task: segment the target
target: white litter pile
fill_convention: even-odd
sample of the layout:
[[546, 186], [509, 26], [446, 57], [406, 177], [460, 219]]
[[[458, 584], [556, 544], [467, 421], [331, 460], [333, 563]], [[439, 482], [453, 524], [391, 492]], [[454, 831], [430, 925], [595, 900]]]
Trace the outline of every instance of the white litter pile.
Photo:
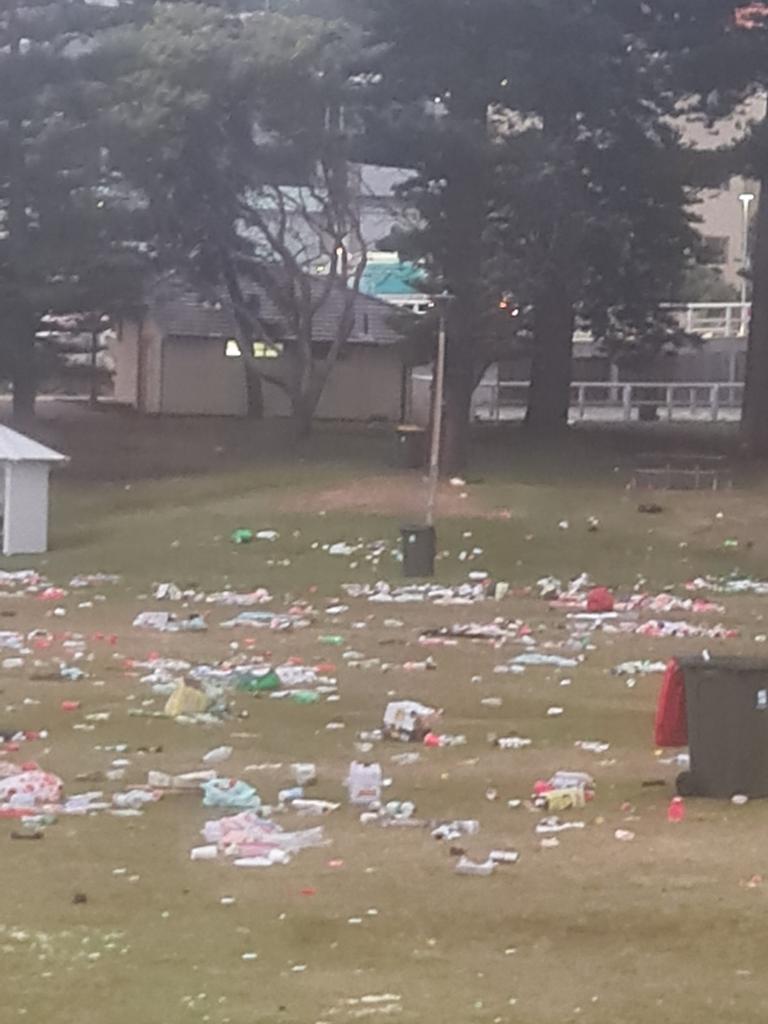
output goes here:
[[220, 857], [232, 859], [236, 867], [267, 867], [289, 864], [296, 853], [304, 849], [329, 845], [322, 827], [292, 832], [284, 830], [277, 822], [263, 819], [256, 811], [244, 811], [231, 816], [207, 821], [201, 831], [207, 845], [195, 847], [190, 852], [191, 860], [214, 860]]

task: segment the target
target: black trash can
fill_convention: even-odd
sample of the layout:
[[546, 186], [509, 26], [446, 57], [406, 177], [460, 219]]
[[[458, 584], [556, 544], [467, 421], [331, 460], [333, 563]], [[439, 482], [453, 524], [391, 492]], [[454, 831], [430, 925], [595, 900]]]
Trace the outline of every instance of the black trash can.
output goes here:
[[713, 657], [708, 660], [698, 656], [678, 660], [684, 674], [691, 770], [678, 778], [678, 787], [682, 795], [725, 798], [740, 794], [753, 798], [768, 797], [768, 660], [737, 657]]
[[402, 425], [397, 427], [396, 438], [397, 463], [400, 467], [410, 469], [419, 469], [424, 467], [426, 463], [426, 429], [416, 425]]
[[403, 559], [403, 572], [406, 577], [428, 577], [433, 575], [436, 551], [436, 536], [434, 527], [428, 526], [401, 527], [401, 535]]

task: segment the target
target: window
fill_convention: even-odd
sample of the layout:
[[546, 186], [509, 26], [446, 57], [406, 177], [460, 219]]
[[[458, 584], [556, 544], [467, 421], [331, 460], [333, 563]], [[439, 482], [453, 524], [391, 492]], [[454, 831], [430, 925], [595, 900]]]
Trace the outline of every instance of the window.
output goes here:
[[283, 353], [283, 343], [276, 343], [254, 342], [252, 347], [253, 357], [267, 359], [279, 358]]
[[704, 238], [705, 258], [705, 262], [709, 265], [720, 266], [728, 263], [729, 253], [729, 238], [726, 236], [708, 236]]
[[[253, 342], [252, 349], [253, 358], [260, 359], [270, 359], [279, 358], [283, 353], [284, 347], [283, 343]], [[236, 358], [241, 356], [242, 354], [239, 342], [234, 339], [230, 339], [225, 342], [224, 354], [228, 358]]]

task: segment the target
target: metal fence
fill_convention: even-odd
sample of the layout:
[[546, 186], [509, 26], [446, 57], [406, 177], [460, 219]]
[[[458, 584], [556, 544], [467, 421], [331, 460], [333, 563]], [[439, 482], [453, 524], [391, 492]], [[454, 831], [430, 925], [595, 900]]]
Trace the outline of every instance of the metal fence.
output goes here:
[[[751, 303], [726, 302], [724, 303], [705, 303], [667, 304], [665, 308], [674, 314], [681, 327], [689, 333], [696, 334], [706, 340], [717, 339], [733, 339], [746, 338], [748, 334], [751, 314]], [[577, 330], [574, 335], [574, 343], [592, 343], [594, 339], [591, 331]]]
[[705, 338], [743, 338], [748, 336], [751, 311], [751, 303], [731, 302], [733, 303], [691, 303], [677, 309], [680, 323], [686, 331], [698, 334]]
[[[607, 418], [629, 421], [664, 417], [667, 421], [699, 419], [714, 421], [736, 419], [742, 403], [744, 385], [739, 383], [681, 383], [645, 382], [625, 383], [599, 382], [576, 382], [571, 385], [571, 416], [578, 420]], [[472, 401], [475, 418], [497, 422], [514, 418], [525, 409], [529, 383], [517, 382], [483, 382], [479, 386]]]

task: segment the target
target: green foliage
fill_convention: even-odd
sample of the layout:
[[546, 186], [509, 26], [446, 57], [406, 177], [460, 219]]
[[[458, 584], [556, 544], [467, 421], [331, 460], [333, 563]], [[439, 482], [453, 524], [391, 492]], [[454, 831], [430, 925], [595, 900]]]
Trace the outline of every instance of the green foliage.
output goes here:
[[[144, 26], [112, 33], [95, 56], [105, 81], [103, 105], [113, 159], [146, 206], [160, 263], [190, 278], [203, 292], [228, 294], [241, 336], [252, 411], [259, 412], [261, 382], [266, 380], [286, 391], [305, 432], [328, 374], [354, 328], [354, 299], [365, 264], [364, 246], [350, 188], [347, 121], [351, 109], [350, 65], [360, 52], [360, 36], [347, 25], [306, 16], [259, 11], [239, 12], [194, 3], [158, 4]], [[313, 337], [315, 317], [341, 294], [343, 310], [326, 357], [317, 360]], [[282, 341], [288, 338], [284, 372], [265, 373], [249, 356], [252, 340]], [[263, 315], [254, 293], [265, 294], [279, 314], [277, 321]], [[312, 279], [319, 265], [328, 271], [320, 282]]]
[[41, 0], [10, 0], [0, 10], [0, 224], [0, 310], [4, 322], [0, 345], [0, 374], [19, 380], [22, 375], [31, 394], [34, 375], [34, 335], [41, 316], [48, 311], [75, 311], [93, 303], [104, 310], [117, 294], [127, 298], [141, 261], [136, 249], [126, 249], [125, 242], [131, 237], [129, 213], [111, 196], [99, 138], [90, 115], [87, 59], [95, 34], [126, 14], [120, 9], [89, 5], [85, 0], [51, 3]]
[[[366, 23], [378, 47], [371, 93], [367, 154], [380, 161], [413, 167], [415, 174], [403, 193], [422, 215], [423, 225], [398, 245], [407, 255], [421, 259], [431, 271], [435, 288], [445, 286], [456, 296], [449, 332], [448, 375], [475, 379], [489, 362], [522, 345], [539, 352], [560, 341], [536, 314], [561, 304], [560, 333], [576, 318], [609, 346], [659, 344], [677, 337], [676, 327], [658, 307], [698, 251], [687, 208], [693, 167], [670, 120], [675, 101], [666, 64], [658, 65], [649, 39], [660, 27], [651, 18], [650, 27], [635, 0], [481, 0], [471, 5], [455, 0], [369, 0]], [[520, 315], [499, 317], [499, 300]], [[566, 337], [558, 358], [570, 362], [570, 344]], [[559, 376], [567, 404], [568, 365]], [[466, 391], [456, 415], [466, 421]]]

